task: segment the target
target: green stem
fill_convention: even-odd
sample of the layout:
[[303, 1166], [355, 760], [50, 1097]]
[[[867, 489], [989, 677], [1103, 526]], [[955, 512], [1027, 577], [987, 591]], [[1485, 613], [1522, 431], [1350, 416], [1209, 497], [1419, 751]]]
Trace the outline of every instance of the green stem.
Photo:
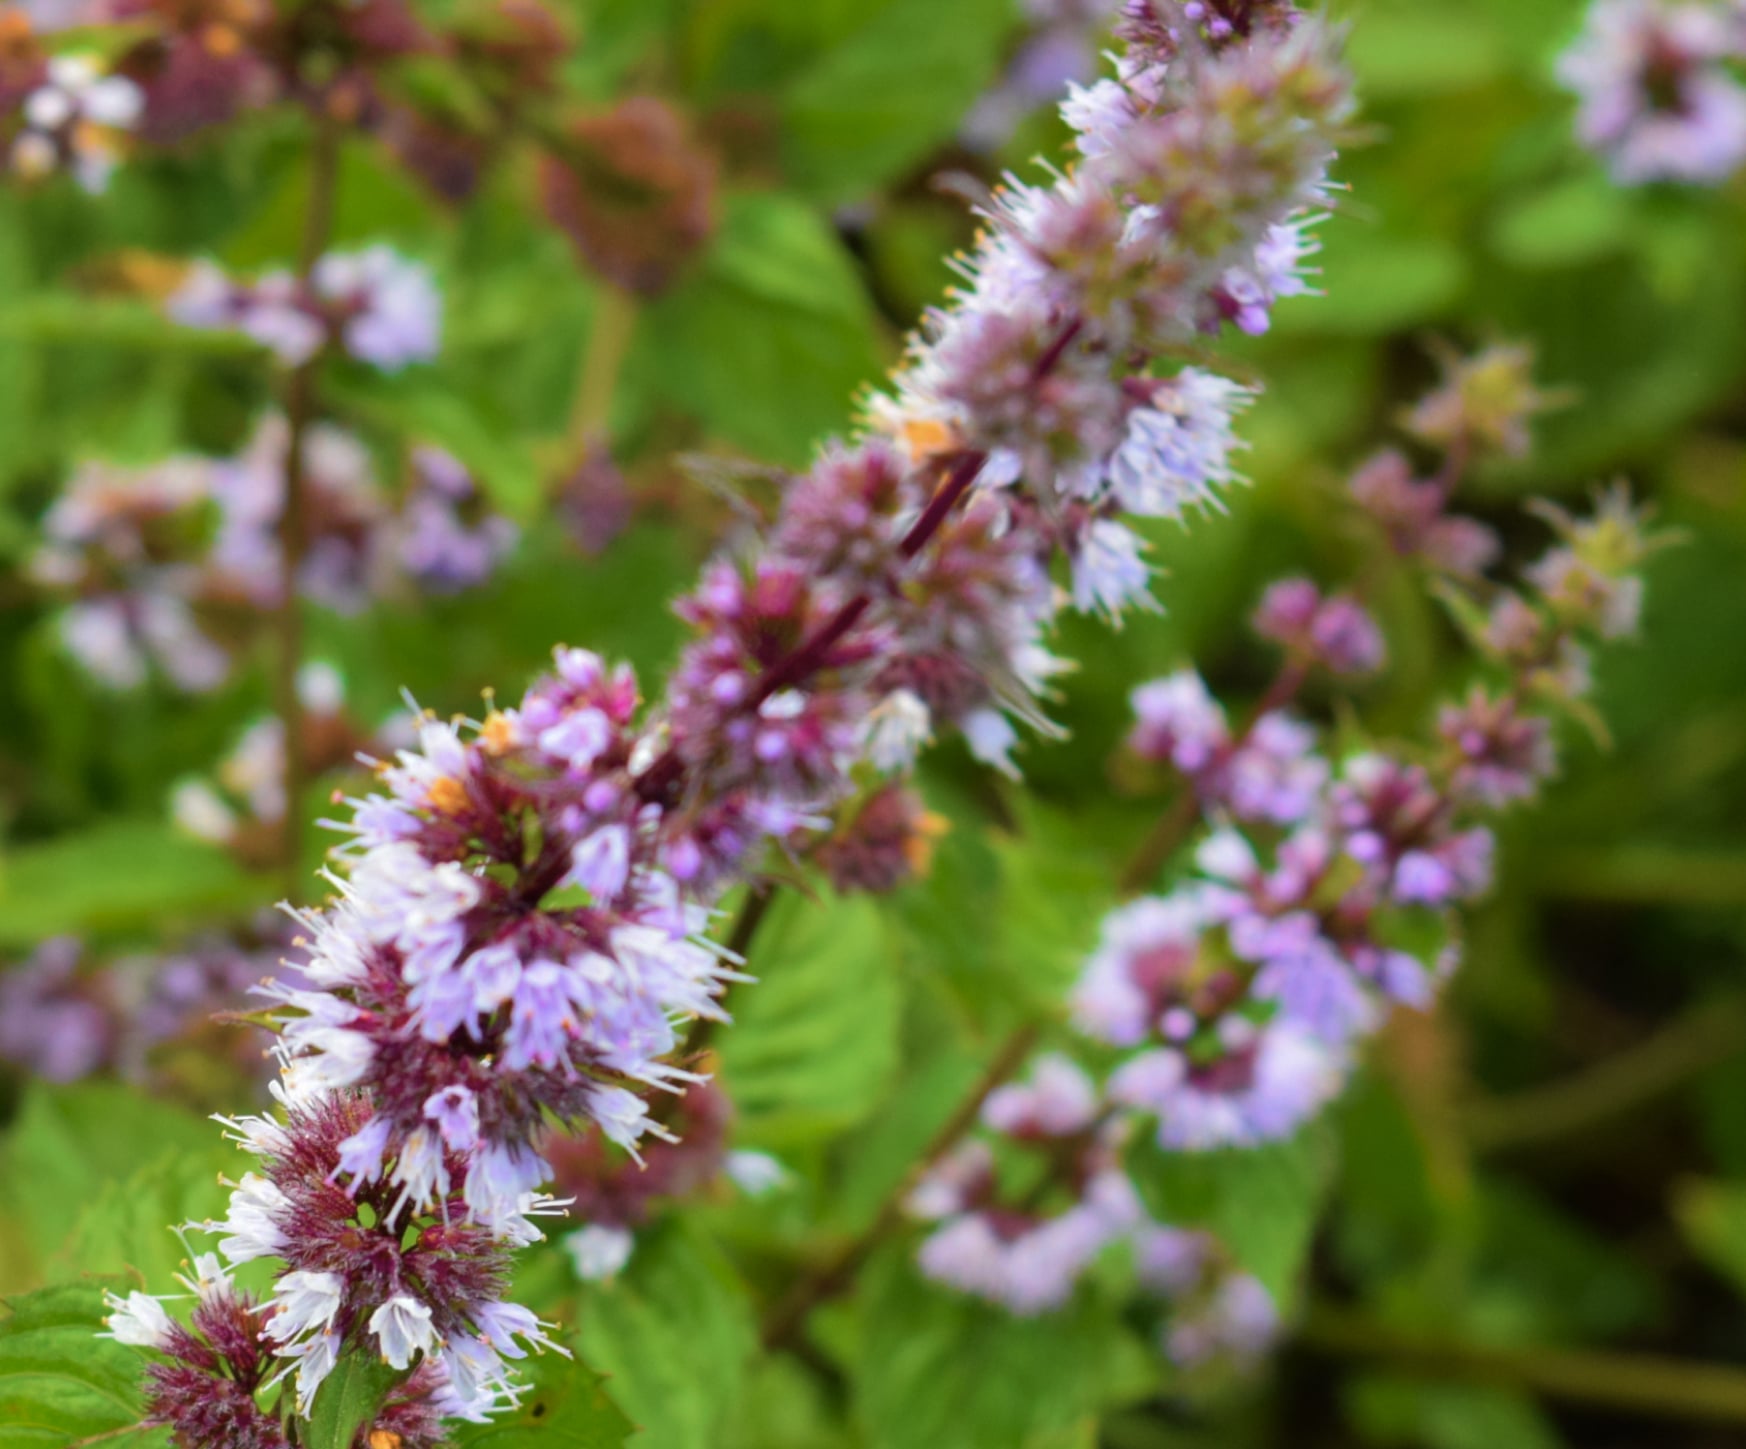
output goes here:
[[1310, 1310], [1298, 1340], [1312, 1351], [1340, 1357], [1374, 1358], [1404, 1372], [1527, 1391], [1557, 1400], [1663, 1418], [1746, 1424], [1746, 1373], [1725, 1365], [1688, 1362], [1660, 1356], [1536, 1347], [1498, 1348], [1400, 1332], [1388, 1325], [1343, 1308], [1321, 1305]]
[[767, 1350], [785, 1347], [797, 1336], [813, 1309], [847, 1289], [877, 1248], [903, 1225], [906, 1201], [922, 1179], [976, 1124], [986, 1098], [1024, 1065], [1040, 1035], [1040, 1027], [1033, 1024], [1020, 1028], [1008, 1037], [967, 1096], [960, 1101], [923, 1151], [886, 1196], [868, 1227], [816, 1270], [799, 1280], [777, 1305], [766, 1322], [761, 1339]]
[[[284, 810], [280, 848], [288, 899], [295, 900], [302, 892], [303, 807], [306, 773], [303, 708], [297, 687], [304, 649], [303, 617], [298, 582], [308, 543], [306, 441], [316, 408], [316, 379], [325, 349], [287, 373], [281, 399], [287, 426], [283, 497], [278, 529], [281, 564], [280, 596], [272, 623], [277, 642], [273, 694], [284, 737]], [[298, 278], [307, 285], [331, 238], [338, 176], [341, 133], [320, 97], [315, 102], [309, 203], [297, 265]]]
[[586, 450], [605, 445], [609, 441], [611, 413], [622, 369], [639, 315], [636, 300], [630, 293], [603, 279], [597, 279], [596, 303], [571, 415], [570, 436], [577, 448]]
[[1746, 1048], [1746, 999], [1726, 998], [1705, 1004], [1639, 1044], [1558, 1081], [1507, 1098], [1471, 1103], [1465, 1110], [1466, 1137], [1480, 1151], [1508, 1151], [1574, 1135], [1625, 1114], [1673, 1090], [1698, 1073]]

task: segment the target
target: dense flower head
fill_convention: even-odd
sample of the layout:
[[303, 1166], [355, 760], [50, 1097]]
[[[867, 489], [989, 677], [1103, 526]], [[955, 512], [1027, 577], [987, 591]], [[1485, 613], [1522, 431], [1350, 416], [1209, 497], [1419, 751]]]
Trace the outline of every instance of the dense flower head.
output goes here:
[[545, 1118], [597, 1125], [611, 1140], [632, 1148], [654, 1125], [636, 1089], [676, 1085], [690, 1078], [665, 1060], [678, 1045], [677, 1020], [717, 1014], [713, 999], [732, 972], [698, 936], [706, 918], [663, 861], [680, 846], [663, 835], [663, 811], [640, 800], [631, 769], [641, 757], [634, 722], [640, 702], [632, 675], [580, 650], [559, 650], [556, 673], [534, 685], [516, 708], [494, 710], [475, 728], [425, 721], [418, 745], [380, 768], [385, 792], [354, 803], [347, 877], [330, 909], [306, 917], [313, 990], [282, 993], [288, 1091], [298, 1100], [352, 1085], [371, 1089], [377, 1115], [348, 1151], [345, 1169], [359, 1183], [386, 1172], [420, 1205], [448, 1189], [450, 1153], [468, 1162], [467, 1208], [482, 1221], [511, 1230], [521, 1202], [548, 1172], [536, 1146]]
[[[692, 633], [666, 691], [645, 713], [633, 676], [581, 650], [558, 650], [554, 673], [476, 723], [423, 720], [417, 742], [378, 766], [378, 792], [352, 802], [328, 905], [302, 915], [303, 981], [274, 985], [286, 1118], [233, 1124], [264, 1165], [238, 1183], [220, 1246], [233, 1260], [282, 1259], [265, 1332], [308, 1399], [343, 1347], [365, 1348], [401, 1368], [434, 1361], [443, 1403], [481, 1412], [510, 1395], [501, 1360], [540, 1329], [499, 1302], [508, 1245], [535, 1238], [552, 1126], [590, 1132], [627, 1154], [672, 1135], [684, 1113], [644, 1099], [695, 1085], [679, 1029], [712, 1016], [734, 965], [701, 937], [724, 887], [755, 877], [770, 843], [802, 851], [847, 801], [869, 829], [853, 884], [874, 884], [922, 830], [896, 781], [931, 734], [956, 726], [980, 758], [1010, 770], [1015, 717], [1042, 728], [1048, 681], [1065, 667], [1045, 641], [1063, 602], [1112, 614], [1147, 602], [1150, 571], [1123, 515], [1175, 518], [1212, 503], [1234, 478], [1234, 419], [1249, 391], [1198, 367], [1149, 368], [1226, 324], [1259, 331], [1274, 299], [1301, 291], [1308, 214], [1318, 201], [1350, 99], [1322, 27], [1284, 23], [1271, 6], [1170, 7], [1182, 25], [1158, 43], [1139, 34], [1083, 120], [1079, 161], [1045, 187], [1010, 183], [990, 202], [959, 293], [927, 320], [890, 392], [872, 403], [860, 438], [824, 449], [754, 548], [717, 557], [677, 609]], [[1047, 1160], [1029, 1198], [1012, 1204], [970, 1172], [932, 1193], [942, 1225], [923, 1254], [932, 1272], [1029, 1313], [1062, 1302], [1093, 1257], [1139, 1220], [1132, 1188], [1115, 1161], [1123, 1127], [1075, 1068], [1062, 1061], [987, 1101], [987, 1130]], [[282, 273], [245, 285], [198, 267], [171, 308], [188, 325], [240, 327], [294, 366], [339, 350], [390, 369], [435, 346], [435, 295], [389, 252], [325, 257], [307, 285]], [[1237, 763], [1258, 811], [1296, 816], [1308, 754], [1287, 720], [1274, 720]], [[579, 1269], [621, 1265], [630, 1245], [604, 1212], [573, 1245]], [[322, 578], [360, 575], [357, 549], [332, 551]], [[742, 1164], [746, 1181], [769, 1182], [769, 1163]]]
[[1381, 529], [1394, 552], [1459, 578], [1474, 578], [1484, 573], [1501, 555], [1501, 543], [1494, 530], [1477, 520], [1447, 512], [1447, 490], [1435, 480], [1415, 478], [1411, 463], [1400, 451], [1386, 449], [1370, 458], [1353, 473], [1349, 486], [1353, 499]]
[[1207, 1232], [1148, 1224], [1135, 1235], [1136, 1272], [1142, 1287], [1163, 1299], [1168, 1310], [1161, 1341], [1165, 1357], [1182, 1369], [1196, 1369], [1215, 1362], [1227, 1362], [1238, 1368], [1249, 1366], [1273, 1348], [1282, 1327], [1278, 1306], [1259, 1279], [1237, 1267], [1217, 1239]]
[[1583, 143], [1604, 156], [1619, 183], [1638, 184], [1662, 179], [1715, 184], [1746, 163], [1746, 90], [1728, 64], [1746, 58], [1746, 34], [1725, 5], [1689, 0], [1595, 0], [1581, 35], [1559, 60], [1558, 77], [1580, 100], [1576, 129]]
[[[276, 608], [283, 588], [280, 529], [288, 429], [282, 416], [264, 416], [240, 452], [228, 458], [176, 456], [142, 468], [92, 462], [81, 465], [43, 518], [44, 540], [28, 566], [33, 581], [70, 599], [58, 625], [66, 649], [93, 678], [112, 689], [136, 688], [155, 672], [186, 693], [212, 690], [231, 676], [231, 641], [241, 616]], [[414, 589], [445, 594], [484, 583], [516, 541], [516, 528], [483, 501], [467, 471], [448, 454], [430, 447], [413, 451], [407, 488], [395, 499], [382, 486], [368, 450], [351, 432], [323, 422], [306, 430], [303, 454], [307, 536], [297, 582], [304, 596], [343, 612], [357, 612], [374, 598]]]
[[282, 92], [282, 81], [268, 57], [275, 11], [269, 0], [106, 0], [109, 19], [141, 27], [145, 34], [121, 55], [117, 68], [141, 90], [141, 111], [138, 128], [141, 139], [153, 144], [170, 144], [273, 102]]
[[[474, 1418], [515, 1398], [505, 1359], [553, 1346], [533, 1314], [504, 1300], [511, 1258], [504, 1239], [470, 1218], [459, 1187], [416, 1205], [408, 1188], [380, 1176], [343, 1185], [337, 1180], [355, 1160], [355, 1142], [373, 1120], [367, 1101], [337, 1092], [307, 1105], [291, 1105], [285, 1120], [242, 1118], [229, 1123], [238, 1140], [260, 1159], [260, 1171], [247, 1173], [235, 1184], [227, 1218], [202, 1226], [219, 1237], [218, 1250], [233, 1265], [271, 1257], [285, 1264], [265, 1305], [261, 1337], [276, 1357], [295, 1365], [299, 1410], [305, 1413], [342, 1352], [357, 1348], [405, 1370], [421, 1360], [437, 1366], [447, 1395]], [[463, 1177], [464, 1164], [453, 1154], [445, 1154], [444, 1176]]]
[[1442, 381], [1404, 413], [1401, 424], [1411, 435], [1459, 459], [1491, 455], [1520, 458], [1531, 446], [1530, 422], [1536, 415], [1560, 404], [1563, 395], [1539, 389], [1533, 378], [1534, 354], [1532, 347], [1514, 343], [1498, 343], [1469, 354], [1441, 348]]
[[919, 1248], [918, 1265], [929, 1278], [1027, 1316], [1061, 1307], [1094, 1259], [1139, 1221], [1139, 1202], [1115, 1158], [1116, 1137], [1102, 1121], [1098, 1095], [1090, 1077], [1064, 1057], [1042, 1057], [1030, 1083], [1003, 1087], [985, 1103], [981, 1120], [988, 1131], [1042, 1159], [1044, 1174], [1029, 1192], [1015, 1200], [1001, 1182], [989, 1143], [972, 1139], [938, 1163], [908, 1197], [912, 1215], [938, 1223]]
[[428, 267], [400, 256], [388, 246], [377, 245], [355, 253], [333, 252], [318, 259], [307, 285], [287, 271], [267, 272], [252, 282], [237, 282], [208, 260], [195, 262], [166, 306], [173, 320], [193, 328], [241, 331], [263, 345], [288, 367], [302, 366], [327, 346], [390, 373], [435, 356], [440, 338], [441, 298]]
[[1251, 621], [1257, 634], [1281, 646], [1296, 663], [1317, 666], [1339, 676], [1371, 673], [1382, 667], [1386, 649], [1380, 630], [1363, 606], [1350, 594], [1324, 595], [1313, 581], [1300, 577], [1281, 580], [1268, 587]]

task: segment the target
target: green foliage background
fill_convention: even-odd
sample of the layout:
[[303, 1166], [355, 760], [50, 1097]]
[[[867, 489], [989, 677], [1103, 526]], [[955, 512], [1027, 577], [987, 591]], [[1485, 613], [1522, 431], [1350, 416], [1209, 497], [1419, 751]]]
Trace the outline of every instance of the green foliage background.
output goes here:
[[[1251, 480], [1225, 516], [1157, 534], [1168, 614], [1067, 630], [1066, 743], [1028, 746], [1024, 796], [942, 749], [925, 784], [951, 826], [929, 879], [882, 903], [787, 900], [759, 942], [757, 987], [720, 1043], [741, 1144], [777, 1152], [798, 1180], [776, 1204], [703, 1203], [651, 1231], [616, 1284], [580, 1289], [555, 1254], [529, 1262], [529, 1295], [573, 1314], [576, 1344], [647, 1449], [1052, 1449], [1358, 1445], [1483, 1449], [1730, 1443], [1737, 1434], [1534, 1393], [1533, 1356], [1557, 1347], [1739, 1362], [1746, 1346], [1746, 240], [1741, 191], [1616, 190], [1575, 145], [1549, 63], [1580, 17], [1566, 0], [1350, 0], [1351, 52], [1370, 126], [1323, 232], [1322, 297], [1283, 304], [1272, 336], [1233, 349], [1268, 389], [1246, 420]], [[1626, 475], [1686, 537], [1652, 567], [1643, 641], [1603, 660], [1599, 689], [1613, 748], [1574, 741], [1551, 798], [1506, 826], [1497, 895], [1480, 912], [1446, 1008], [1387, 1035], [1355, 1089], [1313, 1139], [1239, 1164], [1162, 1162], [1149, 1188], [1182, 1219], [1213, 1222], [1309, 1325], [1256, 1384], [1229, 1393], [1182, 1386], [1101, 1284], [1062, 1318], [1023, 1324], [923, 1285], [893, 1250], [818, 1321], [812, 1360], [756, 1355], [756, 1313], [803, 1262], [863, 1224], [1007, 1028], [1059, 999], [1153, 810], [1106, 777], [1130, 685], [1191, 658], [1235, 694], [1259, 687], [1265, 664], [1241, 624], [1265, 580], [1288, 568], [1343, 578], [1364, 548], [1336, 499], [1346, 471], [1434, 375], [1430, 339], [1532, 341], [1543, 381], [1572, 390], [1527, 461], [1488, 470], [1467, 502], [1527, 550], [1541, 537], [1517, 505]], [[313, 613], [311, 653], [340, 662], [362, 718], [385, 714], [403, 687], [443, 714], [519, 689], [560, 639], [630, 658], [656, 679], [679, 638], [666, 606], [720, 533], [722, 510], [665, 461], [681, 451], [799, 464], [886, 366], [970, 231], [961, 203], [929, 183], [942, 170], [989, 168], [952, 139], [1016, 37], [1006, 0], [587, 0], [568, 80], [594, 99], [651, 88], [687, 106], [726, 150], [718, 233], [671, 290], [640, 310], [612, 414], [615, 445], [652, 507], [602, 556], [583, 560], [537, 520], [600, 297], [512, 165], [458, 212], [431, 200], [366, 137], [345, 143], [338, 242], [386, 240], [434, 264], [447, 301], [443, 359], [399, 378], [340, 377], [331, 400], [388, 457], [409, 434], [448, 445], [530, 529], [516, 561], [484, 592], [342, 620]], [[228, 339], [176, 330], [90, 280], [118, 249], [212, 256], [243, 270], [291, 256], [309, 179], [298, 129], [268, 122], [187, 154], [130, 164], [97, 201], [60, 186], [0, 189], [0, 562], [13, 580], [71, 463], [235, 448], [266, 398], [264, 369]], [[270, 902], [277, 884], [170, 830], [164, 782], [206, 767], [267, 703], [261, 670], [211, 698], [102, 694], [59, 654], [46, 606], [9, 581], [0, 631], [0, 950], [12, 961], [53, 933], [146, 947]], [[210, 1213], [235, 1156], [197, 1112], [101, 1082], [57, 1090], [13, 1080], [0, 1102], [0, 1290], [137, 1270], [161, 1290], [181, 1253], [161, 1224]], [[1455, 644], [1435, 605], [1401, 584], [1382, 600], [1393, 664], [1362, 702], [1372, 720], [1405, 732], [1458, 682]], [[66, 1432], [14, 1430], [7, 1414], [42, 1388], [45, 1347], [94, 1290], [66, 1287], [0, 1329], [0, 1446], [61, 1444], [126, 1423], [67, 1390]], [[560, 1417], [480, 1434], [478, 1444], [620, 1442], [596, 1388], [556, 1385]], [[1425, 1338], [1492, 1353], [1517, 1372], [1473, 1376], [1398, 1351]], [[1000, 158], [1016, 166], [1062, 139], [1039, 115]], [[1360, 1353], [1317, 1314], [1334, 1301], [1363, 1316]], [[117, 1352], [105, 1348], [83, 1372], [113, 1400]]]

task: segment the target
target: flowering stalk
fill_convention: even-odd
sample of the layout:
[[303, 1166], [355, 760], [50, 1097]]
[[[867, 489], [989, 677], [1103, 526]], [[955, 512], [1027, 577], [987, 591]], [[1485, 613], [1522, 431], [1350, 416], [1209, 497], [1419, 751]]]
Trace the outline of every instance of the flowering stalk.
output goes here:
[[[1301, 290], [1307, 210], [1316, 203], [1350, 102], [1322, 30], [1282, 5], [1132, 2], [1123, 16], [1120, 77], [1075, 95], [1066, 109], [1081, 155], [1051, 186], [1010, 185], [993, 200], [961, 294], [931, 317], [861, 437], [829, 446], [788, 491], [758, 550], [717, 558], [678, 610], [695, 632], [658, 706], [645, 711], [632, 674], [581, 650], [559, 649], [554, 674], [476, 723], [425, 721], [418, 746], [379, 766], [381, 792], [353, 802], [332, 904], [303, 916], [306, 985], [277, 985], [287, 1121], [238, 1125], [264, 1169], [238, 1183], [222, 1251], [286, 1259], [269, 1334], [306, 1410], [341, 1352], [380, 1352], [399, 1368], [432, 1363], [433, 1395], [465, 1413], [486, 1413], [512, 1396], [500, 1359], [516, 1345], [492, 1329], [503, 1246], [539, 1237], [546, 1124], [595, 1131], [630, 1151], [672, 1133], [644, 1099], [697, 1081], [678, 1053], [683, 1021], [714, 1018], [740, 963], [703, 934], [723, 890], [759, 879], [769, 851], [805, 849], [835, 810], [871, 783], [904, 770], [933, 731], [955, 726], [984, 761], [1012, 771], [1013, 715], [1043, 730], [1046, 682], [1064, 666], [1042, 643], [1061, 601], [1048, 571], [1061, 560], [1077, 607], [1111, 614], [1152, 603], [1142, 543], [1123, 516], [1180, 518], [1231, 481], [1237, 385], [1193, 367], [1155, 378], [1143, 368], [1229, 321], [1257, 332], [1275, 298]], [[369, 1249], [355, 1260], [322, 1245], [363, 1232]], [[1029, 1044], [1023, 1037], [997, 1061], [991, 1091]]]
[[[1445, 513], [1449, 490], [1470, 458], [1526, 449], [1525, 419], [1548, 401], [1529, 381], [1524, 350], [1501, 348], [1450, 363], [1448, 381], [1407, 415], [1414, 436], [1446, 453], [1437, 476], [1417, 481], [1401, 454], [1382, 453], [1358, 470], [1352, 489], [1396, 552], [1421, 559], [1499, 687], [1480, 686], [1439, 710], [1433, 735], [1413, 750], [1361, 744], [1336, 757], [1288, 706], [1308, 677], [1358, 677], [1381, 666], [1384, 640], [1357, 600], [1293, 578], [1271, 586], [1251, 622], [1286, 658], [1277, 681], [1236, 731], [1197, 674], [1187, 670], [1136, 689], [1131, 752], [1179, 779], [1166, 836], [1177, 844], [1202, 824], [1191, 872], [1166, 895], [1139, 898], [1113, 911], [1071, 997], [1075, 1025], [1086, 1038], [1122, 1055], [1101, 1086], [1060, 1057], [1039, 1060], [1032, 1085], [985, 1102], [982, 1135], [941, 1160], [911, 1201], [912, 1212], [940, 1223], [919, 1252], [923, 1273], [1024, 1314], [1064, 1302], [1095, 1256], [1116, 1239], [1134, 1239], [1141, 1285], [1156, 1287], [1175, 1305], [1164, 1351], [1179, 1362], [1196, 1361], [1210, 1343], [1243, 1357], [1273, 1334], [1277, 1318], [1259, 1285], [1222, 1269], [1213, 1299], [1202, 1298], [1204, 1258], [1145, 1218], [1119, 1162], [1146, 1123], [1166, 1152], [1255, 1147], [1293, 1137], [1342, 1087], [1362, 1042], [1396, 1005], [1425, 1009], [1458, 960], [1456, 909], [1488, 888], [1493, 845], [1486, 817], [1533, 795], [1554, 770], [1553, 718], [1562, 713], [1590, 723], [1586, 642], [1632, 633], [1642, 597], [1638, 569], [1656, 543], [1620, 491], [1603, 495], [1587, 520], [1542, 505], [1558, 541], [1525, 572], [1526, 594], [1488, 583], [1479, 572], [1499, 549], [1488, 529]], [[993, 1174], [990, 1144], [1044, 1151], [1041, 1175], [1016, 1199]], [[1162, 1267], [1185, 1252], [1198, 1267], [1174, 1276]], [[1156, 831], [1140, 858], [1162, 865]]]

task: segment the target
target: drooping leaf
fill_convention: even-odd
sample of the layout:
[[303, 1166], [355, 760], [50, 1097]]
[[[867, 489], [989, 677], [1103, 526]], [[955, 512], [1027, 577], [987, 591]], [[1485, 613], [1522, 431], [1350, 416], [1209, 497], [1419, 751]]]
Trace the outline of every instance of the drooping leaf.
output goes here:
[[101, 1287], [93, 1282], [55, 1286], [5, 1299], [0, 1320], [0, 1449], [64, 1449], [98, 1437], [120, 1449], [153, 1449], [167, 1442], [164, 1431], [138, 1428], [144, 1412], [139, 1385], [145, 1358], [133, 1349], [100, 1337], [105, 1311]]

